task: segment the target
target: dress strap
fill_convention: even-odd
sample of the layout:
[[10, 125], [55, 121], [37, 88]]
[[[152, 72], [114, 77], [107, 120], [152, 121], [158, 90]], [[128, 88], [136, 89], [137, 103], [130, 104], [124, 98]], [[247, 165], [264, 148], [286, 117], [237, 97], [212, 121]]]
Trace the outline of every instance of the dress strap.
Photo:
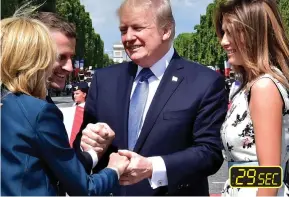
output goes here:
[[282, 98], [284, 105], [283, 113], [289, 113], [289, 100], [288, 91], [286, 87], [275, 78], [272, 75], [268, 74], [264, 74], [256, 79], [251, 83], [247, 89], [248, 101], [249, 103], [250, 99], [250, 95], [251, 89], [256, 82], [264, 78], [268, 78], [272, 80], [278, 89]]

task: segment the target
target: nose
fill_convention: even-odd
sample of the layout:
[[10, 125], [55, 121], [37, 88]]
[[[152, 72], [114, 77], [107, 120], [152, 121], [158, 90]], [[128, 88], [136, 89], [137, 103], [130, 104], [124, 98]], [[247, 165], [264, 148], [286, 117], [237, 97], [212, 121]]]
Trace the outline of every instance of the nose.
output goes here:
[[72, 59], [70, 58], [69, 58], [66, 63], [62, 68], [64, 70], [65, 70], [70, 73], [73, 71]]
[[221, 42], [221, 46], [224, 48], [227, 48], [230, 44], [230, 43], [226, 34], [227, 33], [225, 33], [222, 38]]
[[133, 30], [130, 28], [129, 27], [126, 33], [126, 41], [131, 41], [135, 39], [135, 35]]

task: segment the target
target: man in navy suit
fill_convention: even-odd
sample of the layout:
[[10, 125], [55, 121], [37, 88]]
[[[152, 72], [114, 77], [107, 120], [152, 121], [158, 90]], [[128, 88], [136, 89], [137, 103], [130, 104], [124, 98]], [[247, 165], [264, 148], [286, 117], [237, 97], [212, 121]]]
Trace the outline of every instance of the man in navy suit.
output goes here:
[[[132, 62], [118, 64], [102, 69], [96, 70], [90, 88], [86, 103], [82, 128], [85, 128], [81, 139], [81, 131], [74, 145], [77, 149], [81, 145], [84, 150], [93, 147], [98, 151], [99, 161], [94, 171], [98, 171], [106, 165], [109, 153], [117, 151], [131, 160], [125, 174], [120, 178], [121, 187], [113, 193], [117, 195], [141, 195], [145, 196], [160, 195], [209, 195], [207, 177], [217, 172], [222, 164], [223, 160], [221, 152], [222, 144], [220, 137], [220, 129], [225, 117], [227, 109], [227, 96], [225, 90], [225, 82], [222, 76], [202, 65], [188, 61], [180, 57], [172, 45], [175, 33], [175, 22], [173, 17], [169, 0], [124, 0], [118, 11], [120, 22], [119, 27], [123, 44], [126, 51]], [[99, 123], [97, 122], [107, 123], [101, 128], [94, 128], [90, 123]], [[107, 128], [113, 130], [113, 134], [102, 132]], [[115, 140], [111, 140], [110, 136], [115, 136]]]
[[[59, 15], [55, 13], [49, 12], [38, 12], [32, 16], [46, 25], [50, 31], [51, 37], [55, 41], [58, 53], [58, 58], [53, 66], [53, 72], [49, 80], [49, 88], [52, 89], [61, 91], [65, 87], [66, 79], [73, 70], [72, 58], [75, 54], [76, 38], [76, 31], [75, 26], [64, 18]], [[95, 152], [91, 149], [86, 149], [86, 151], [82, 152], [78, 156], [81, 161], [85, 161], [83, 164], [87, 172], [91, 172], [90, 171], [94, 165], [95, 166], [97, 162], [97, 156]], [[47, 94], [46, 100], [50, 103], [54, 103], [50, 96]], [[91, 161], [92, 165], [87, 165], [87, 160]]]

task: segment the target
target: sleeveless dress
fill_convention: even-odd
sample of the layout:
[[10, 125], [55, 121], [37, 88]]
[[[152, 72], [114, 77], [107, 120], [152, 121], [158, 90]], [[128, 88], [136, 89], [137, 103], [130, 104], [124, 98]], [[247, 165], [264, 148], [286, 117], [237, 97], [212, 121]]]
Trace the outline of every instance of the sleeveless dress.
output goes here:
[[[227, 113], [226, 119], [221, 128], [221, 135], [224, 148], [223, 153], [224, 159], [228, 162], [258, 162], [256, 150], [255, 139], [252, 120], [250, 114], [249, 105], [248, 101], [251, 87], [257, 80], [264, 78], [270, 78], [274, 82], [280, 93], [282, 97], [284, 104], [283, 114], [282, 135], [282, 141], [281, 164], [284, 171], [285, 165], [289, 157], [289, 101], [288, 90], [277, 80], [269, 74], [263, 75], [253, 82], [253, 84], [248, 88], [249, 90], [242, 90], [236, 95], [232, 101], [230, 108]], [[248, 197], [257, 195], [257, 188], [231, 188], [230, 184], [228, 179], [225, 184], [224, 188], [222, 192], [222, 196], [228, 196], [232, 197], [243, 196]], [[284, 190], [284, 184], [278, 191], [278, 196], [287, 196]]]

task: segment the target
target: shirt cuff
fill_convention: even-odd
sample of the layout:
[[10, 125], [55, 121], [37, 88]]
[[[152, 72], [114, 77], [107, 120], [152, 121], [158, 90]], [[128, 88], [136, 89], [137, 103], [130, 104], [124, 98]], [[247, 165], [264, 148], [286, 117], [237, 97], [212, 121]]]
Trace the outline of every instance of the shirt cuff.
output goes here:
[[118, 181], [120, 177], [118, 169], [113, 167], [107, 167], [113, 170], [117, 173], [118, 179]]
[[154, 157], [150, 157], [148, 158], [152, 163], [153, 168], [152, 177], [153, 178], [149, 179], [148, 180], [153, 190], [154, 189], [155, 189], [162, 186], [166, 186], [168, 185], [168, 181], [166, 169], [165, 163], [162, 157], [158, 156]]
[[89, 152], [89, 154], [92, 158], [93, 163], [92, 168], [92, 169], [97, 165], [98, 161], [98, 157], [97, 153], [92, 149], [88, 149], [90, 150], [86, 151], [88, 154]]

